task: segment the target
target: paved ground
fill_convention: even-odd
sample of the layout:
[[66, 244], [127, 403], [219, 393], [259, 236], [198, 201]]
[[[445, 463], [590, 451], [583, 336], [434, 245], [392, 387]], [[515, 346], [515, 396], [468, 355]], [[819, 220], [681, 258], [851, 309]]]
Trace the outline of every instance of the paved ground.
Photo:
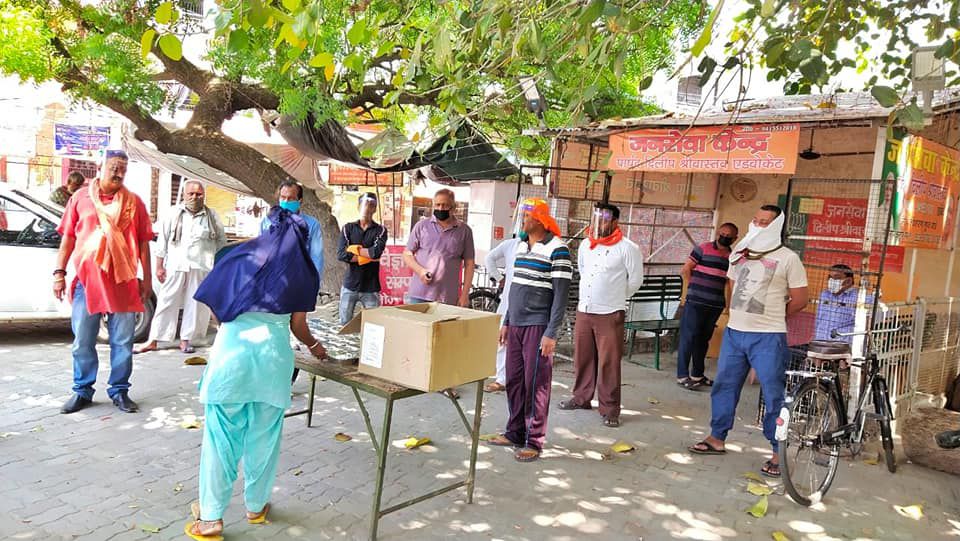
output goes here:
[[[555, 406], [573, 383], [569, 364], [556, 367], [547, 452], [538, 464], [517, 464], [505, 448], [481, 447], [476, 504], [466, 505], [462, 489], [385, 517], [380, 528], [382, 540], [472, 539], [543, 540], [771, 539], [772, 531], [782, 531], [791, 539], [949, 539], [960, 536], [960, 487], [956, 478], [904, 462], [895, 476], [861, 461], [844, 464], [823, 507], [803, 509], [779, 493], [770, 497], [768, 515], [757, 520], [745, 512], [758, 498], [747, 493], [743, 472], [756, 471], [768, 452], [760, 431], [751, 425], [757, 389], [745, 391], [741, 419], [730, 439], [728, 456], [708, 458], [689, 455], [684, 448], [703, 434], [709, 414], [709, 395], [678, 390], [668, 370], [659, 373], [627, 363], [624, 370], [624, 425], [618, 430], [601, 427], [596, 412], [562, 412]], [[102, 373], [94, 407], [68, 417], [57, 413], [70, 388], [69, 331], [61, 326], [0, 325], [0, 539], [52, 539], [121, 540], [182, 538], [190, 501], [196, 497], [200, 432], [180, 427], [201, 412], [194, 388], [203, 368], [184, 366], [177, 350], [145, 355], [136, 359], [131, 396], [141, 403], [141, 414], [121, 414], [106, 400]], [[314, 428], [307, 430], [301, 418], [288, 419], [270, 525], [247, 526], [238, 492], [226, 517], [226, 539], [365, 539], [375, 456], [350, 390], [328, 381], [319, 387]], [[398, 403], [386, 500], [421, 493], [466, 471], [467, 439], [453, 409], [441, 395], [427, 395]], [[503, 428], [506, 412], [504, 395], [486, 396], [482, 431], [489, 434]], [[924, 517], [916, 521], [897, 514], [893, 505], [923, 504]], [[402, 448], [402, 440], [411, 435], [431, 437], [435, 444], [411, 451]], [[604, 457], [618, 438], [636, 445], [634, 453]], [[295, 385], [295, 405], [303, 404], [304, 381]], [[340, 444], [333, 437], [338, 431], [352, 435], [354, 440]], [[474, 394], [466, 389], [462, 404], [471, 410]], [[381, 404], [371, 400], [374, 422], [378, 422]]]

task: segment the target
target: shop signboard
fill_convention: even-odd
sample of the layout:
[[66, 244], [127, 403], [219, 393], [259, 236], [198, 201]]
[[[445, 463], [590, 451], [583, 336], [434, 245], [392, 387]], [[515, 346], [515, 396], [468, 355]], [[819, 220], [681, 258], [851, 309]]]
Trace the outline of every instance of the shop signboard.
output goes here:
[[394, 306], [404, 304], [404, 298], [410, 286], [411, 281], [414, 277], [413, 270], [404, 263], [402, 254], [406, 246], [400, 245], [388, 245], [381, 256], [380, 261], [380, 282], [381, 286], [380, 299], [382, 306]]
[[98, 155], [109, 147], [110, 139], [110, 128], [101, 126], [72, 125], [55, 123], [55, 154], [60, 155], [73, 155], [77, 156], [88, 155]]
[[893, 242], [899, 246], [930, 249], [948, 249], [952, 247], [952, 236], [955, 230], [960, 178], [960, 151], [933, 142], [924, 138], [902, 134], [887, 141], [883, 167], [883, 178], [897, 184], [893, 203], [892, 232]]
[[652, 171], [682, 173], [793, 174], [796, 169], [799, 141], [799, 125], [795, 123], [746, 125], [710, 126], [683, 128], [651, 128], [610, 135], [609, 147], [612, 152], [608, 167], [617, 171]]
[[63, 158], [61, 168], [61, 185], [66, 185], [69, 174], [73, 171], [78, 171], [88, 180], [98, 177], [98, 164], [92, 161], [80, 160], [69, 158]]
[[352, 167], [334, 164], [329, 164], [329, 175], [327, 183], [330, 186], [402, 186], [403, 182], [403, 173], [385, 173], [379, 174], [369, 170], [356, 167]]

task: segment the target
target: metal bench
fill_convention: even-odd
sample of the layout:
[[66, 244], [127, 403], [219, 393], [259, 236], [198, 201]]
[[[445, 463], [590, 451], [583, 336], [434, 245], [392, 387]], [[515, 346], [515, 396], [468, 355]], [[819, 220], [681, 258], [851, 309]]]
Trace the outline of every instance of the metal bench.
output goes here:
[[680, 303], [683, 287], [682, 277], [678, 275], [649, 275], [644, 278], [643, 286], [628, 301], [627, 321], [624, 326], [628, 332], [627, 359], [631, 359], [637, 331], [652, 332], [655, 336], [655, 352], [653, 369], [660, 370], [660, 336], [665, 332], [679, 329], [680, 321], [675, 316]]

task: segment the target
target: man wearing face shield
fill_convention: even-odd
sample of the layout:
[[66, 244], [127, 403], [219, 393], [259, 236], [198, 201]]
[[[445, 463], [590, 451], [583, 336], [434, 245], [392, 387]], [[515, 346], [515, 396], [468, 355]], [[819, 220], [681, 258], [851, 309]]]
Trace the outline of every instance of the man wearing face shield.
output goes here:
[[358, 202], [359, 220], [345, 224], [342, 229], [338, 245], [338, 259], [349, 265], [341, 291], [339, 312], [341, 324], [347, 324], [353, 316], [358, 301], [366, 309], [380, 306], [379, 293], [381, 289], [379, 276], [380, 270], [379, 259], [385, 249], [387, 238], [387, 230], [372, 219], [378, 207], [376, 194], [368, 192], [361, 195]]
[[[687, 285], [686, 296], [680, 324], [677, 371], [677, 384], [689, 390], [694, 390], [713, 385], [713, 381], [705, 376], [705, 358], [717, 321], [727, 305], [730, 291], [727, 274], [732, 246], [738, 236], [738, 229], [733, 223], [725, 223], [718, 228], [718, 238], [714, 241], [702, 243], [694, 249], [680, 272]], [[692, 360], [692, 374], [690, 369]]]
[[579, 297], [574, 332], [574, 354], [575, 382], [572, 399], [560, 402], [559, 407], [564, 410], [589, 409], [595, 392], [604, 426], [614, 428], [620, 425], [621, 393], [621, 361], [623, 356], [625, 312], [627, 300], [643, 283], [643, 260], [639, 247], [624, 236], [619, 226], [620, 211], [616, 206], [599, 203], [595, 207], [586, 240], [580, 244], [578, 252], [578, 267], [580, 272]]
[[785, 372], [789, 357], [786, 334], [786, 317], [804, 309], [808, 299], [806, 273], [798, 255], [782, 245], [783, 211], [777, 206], [765, 205], [756, 213], [747, 235], [734, 247], [727, 276], [733, 283], [729, 322], [725, 331], [715, 381], [711, 391], [711, 433], [707, 438], [688, 448], [691, 453], [710, 455], [725, 454], [725, 440], [736, 419], [736, 409], [743, 385], [751, 368], [755, 371], [760, 382], [765, 404], [765, 412], [762, 423], [764, 435], [771, 444], [773, 456], [761, 466], [761, 473], [770, 477], [779, 477], [778, 443], [775, 437], [776, 420], [784, 401]]
[[[149, 297], [152, 287], [149, 242], [153, 236], [148, 212], [142, 200], [124, 186], [129, 157], [121, 150], [108, 150], [98, 178], [90, 181], [87, 187], [77, 191], [68, 201], [58, 231], [62, 237], [57, 259], [57, 268], [53, 270], [53, 293], [58, 299], [69, 298], [72, 305], [71, 323], [74, 336], [72, 351], [73, 359], [73, 395], [61, 408], [60, 412], [68, 415], [91, 405], [99, 363], [96, 347], [97, 335], [105, 314], [110, 344], [110, 368], [108, 395], [121, 411], [129, 413], [138, 411], [138, 405], [129, 397], [130, 379], [133, 367], [132, 354], [136, 313], [144, 311], [143, 301]], [[71, 257], [77, 273], [68, 288], [65, 269]], [[142, 279], [138, 279], [138, 266], [142, 271]]]
[[493, 445], [517, 447], [514, 457], [518, 462], [532, 462], [539, 458], [545, 439], [552, 378], [552, 364], [557, 334], [564, 318], [572, 275], [572, 265], [569, 250], [560, 238], [560, 228], [549, 212], [549, 205], [541, 199], [526, 199], [521, 206], [525, 239], [517, 245], [514, 263], [514, 277], [509, 296], [509, 304], [501, 327], [500, 344], [506, 346], [506, 389], [509, 406], [509, 416], [505, 432], [488, 442]]
[[212, 269], [216, 252], [226, 244], [226, 236], [221, 220], [215, 212], [205, 205], [205, 190], [203, 184], [196, 180], [188, 180], [183, 185], [182, 199], [161, 222], [156, 251], [157, 262], [156, 275], [158, 281], [156, 310], [151, 326], [148, 342], [134, 352], [141, 353], [158, 349], [158, 342], [173, 342], [176, 336], [179, 311], [183, 308], [183, 315], [180, 327], [180, 348], [183, 353], [193, 353], [195, 349], [191, 342], [205, 337], [210, 319], [210, 309], [193, 298], [202, 281]]

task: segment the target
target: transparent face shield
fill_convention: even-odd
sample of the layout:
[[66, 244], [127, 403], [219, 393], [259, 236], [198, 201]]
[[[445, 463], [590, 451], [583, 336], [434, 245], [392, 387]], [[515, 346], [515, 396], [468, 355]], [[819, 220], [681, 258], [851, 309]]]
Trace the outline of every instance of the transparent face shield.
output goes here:
[[359, 200], [359, 215], [368, 218], [372, 218], [376, 212], [377, 206], [377, 201], [375, 198], [367, 196], [362, 196]]
[[522, 239], [525, 239], [526, 234], [523, 230], [525, 216], [528, 212], [532, 212], [535, 207], [535, 203], [530, 200], [524, 200], [521, 204], [517, 206], [515, 214], [515, 222], [513, 232]]
[[614, 226], [613, 223], [614, 219], [612, 211], [608, 209], [594, 208], [591, 218], [590, 227], [590, 236], [595, 239], [600, 239], [608, 236], [613, 233]]

